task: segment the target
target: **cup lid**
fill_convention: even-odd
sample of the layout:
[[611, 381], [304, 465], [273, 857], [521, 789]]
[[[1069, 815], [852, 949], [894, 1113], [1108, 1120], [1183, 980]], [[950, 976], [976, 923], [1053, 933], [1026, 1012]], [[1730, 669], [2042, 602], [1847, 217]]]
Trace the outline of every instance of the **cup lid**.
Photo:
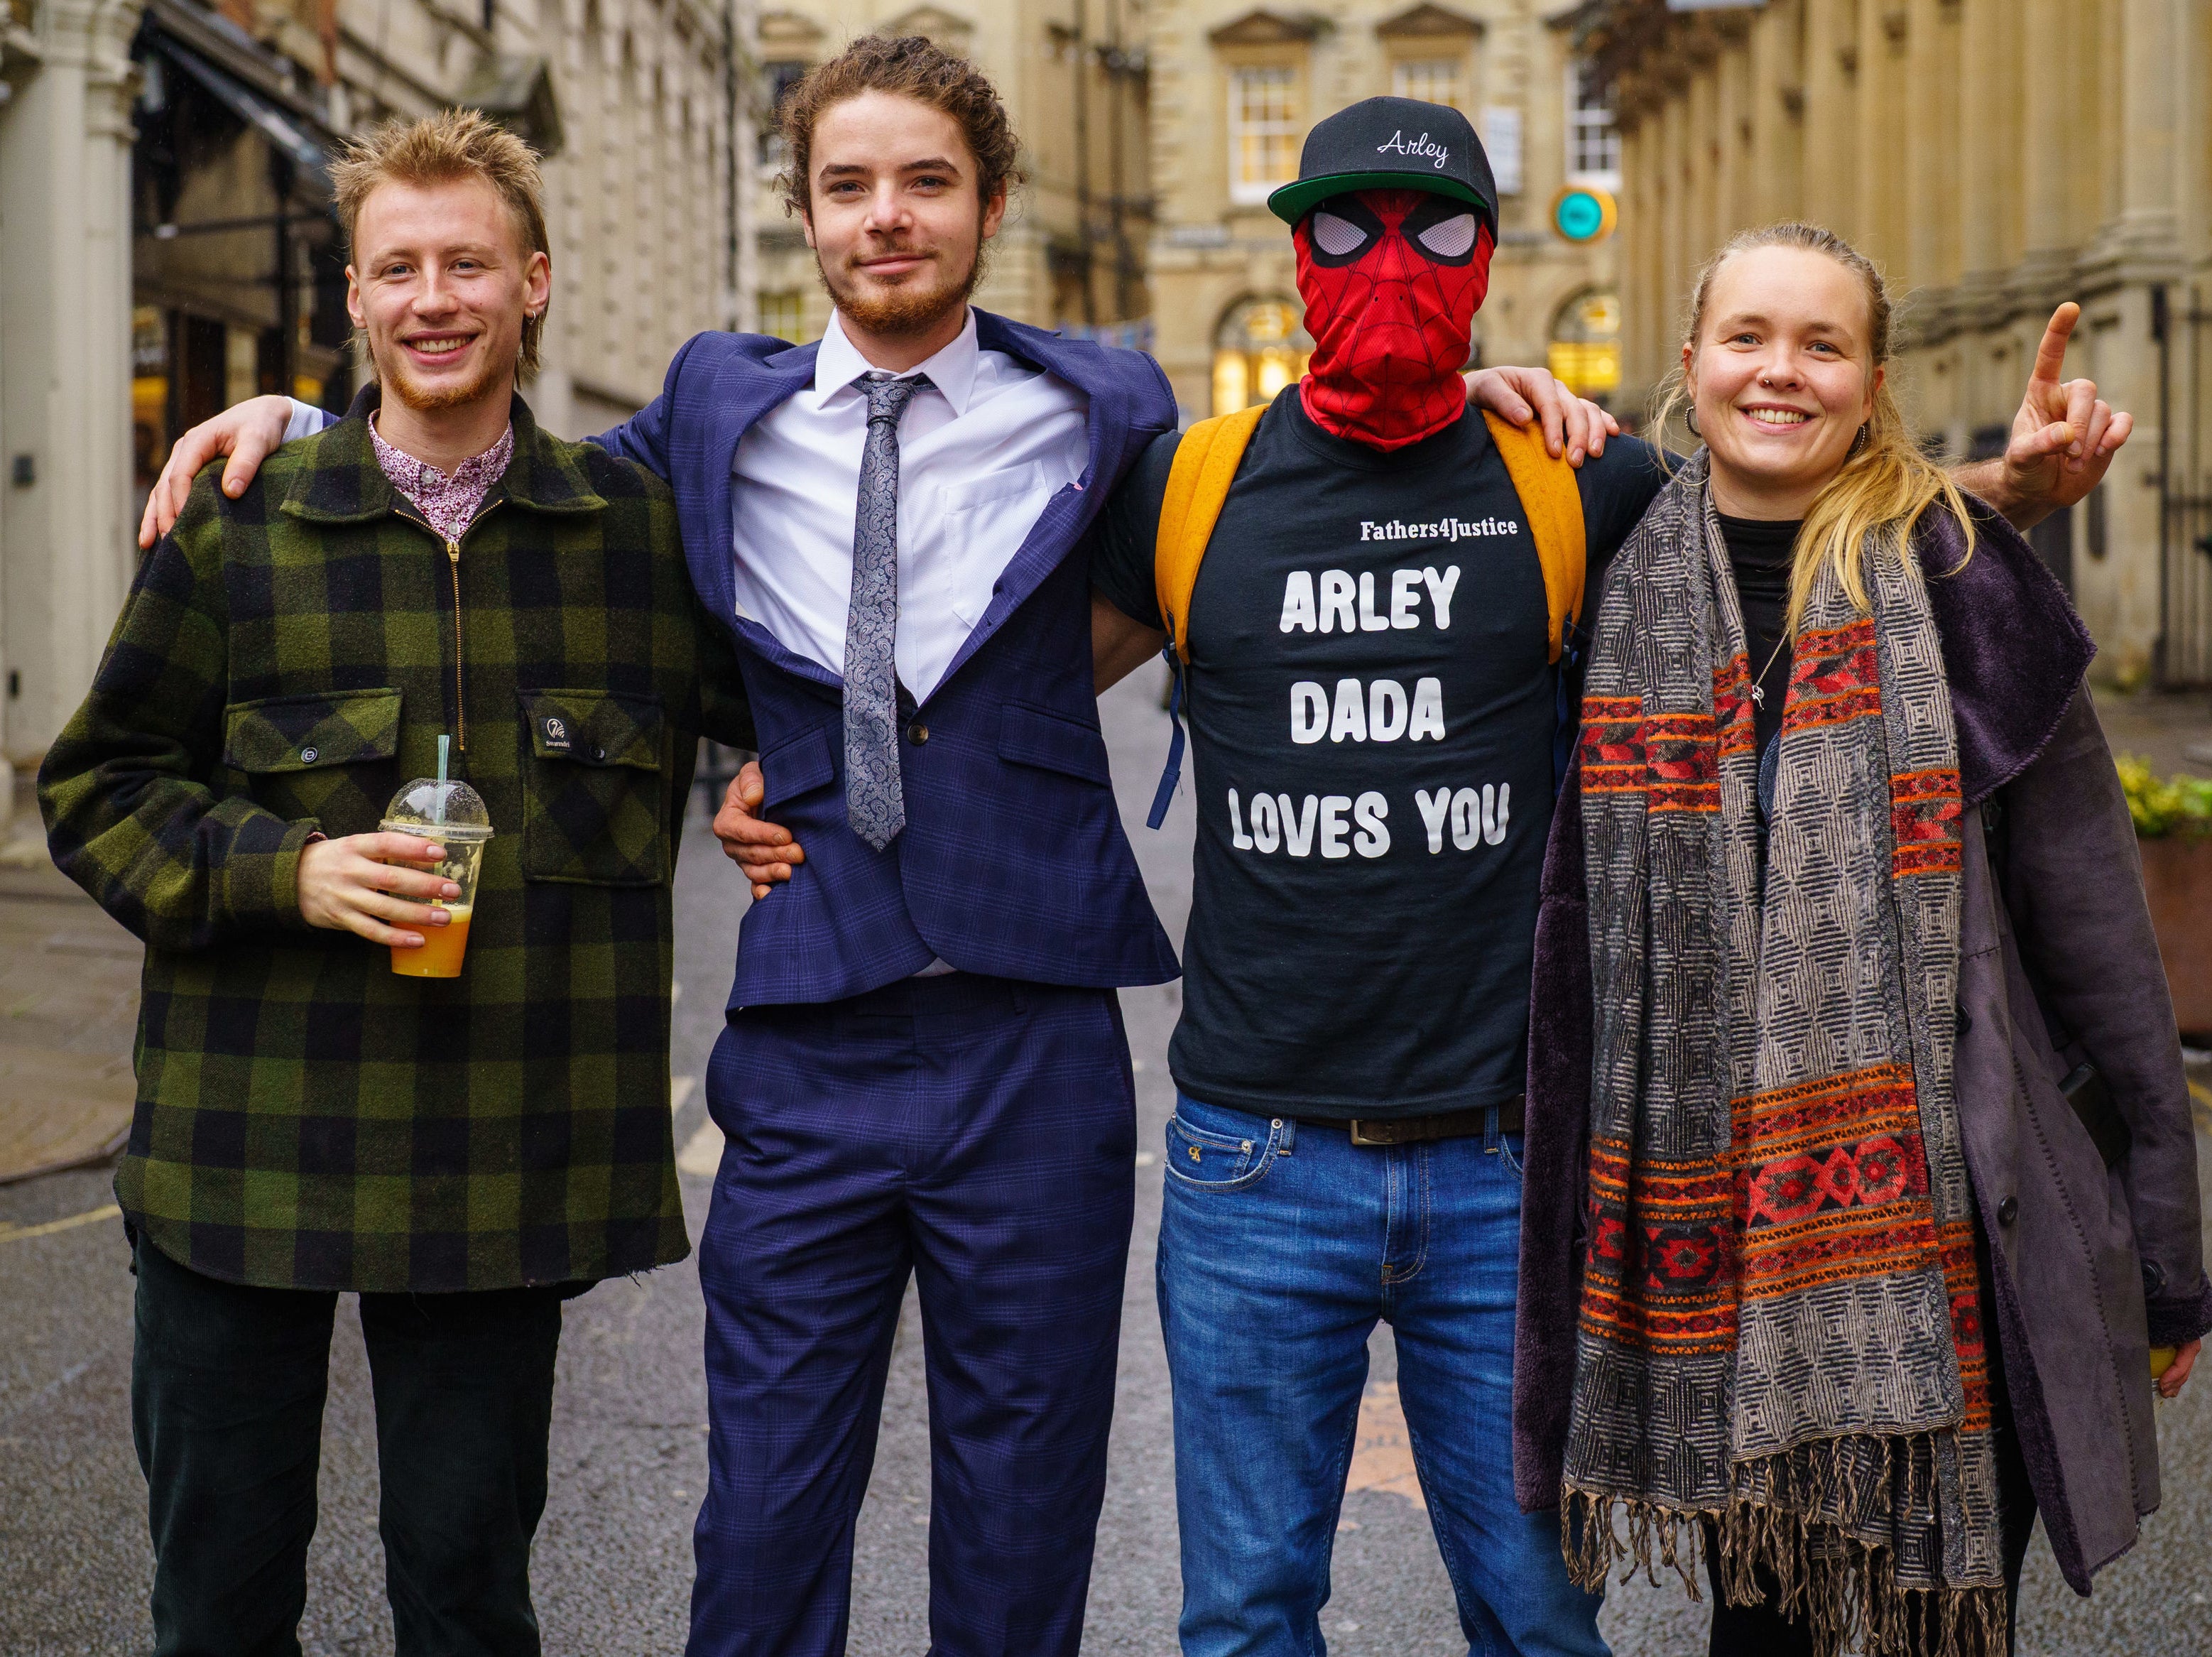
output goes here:
[[425, 838], [474, 840], [489, 839], [494, 833], [484, 802], [470, 785], [455, 779], [418, 778], [402, 788], [392, 799], [381, 826], [385, 831], [422, 833]]

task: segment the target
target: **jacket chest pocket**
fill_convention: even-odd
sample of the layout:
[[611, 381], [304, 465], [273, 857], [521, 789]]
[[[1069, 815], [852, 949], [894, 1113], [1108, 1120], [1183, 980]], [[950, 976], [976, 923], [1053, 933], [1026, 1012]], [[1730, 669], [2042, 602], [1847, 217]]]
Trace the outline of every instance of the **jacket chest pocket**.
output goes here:
[[541, 690], [518, 691], [525, 730], [522, 868], [526, 879], [595, 885], [648, 886], [664, 883], [668, 875], [667, 803], [663, 776], [664, 719], [659, 698], [596, 691]]
[[394, 766], [400, 732], [402, 691], [389, 687], [261, 698], [226, 708], [223, 765], [248, 778], [248, 790], [257, 804], [289, 820], [313, 818], [326, 834], [342, 836], [374, 831], [398, 783]]

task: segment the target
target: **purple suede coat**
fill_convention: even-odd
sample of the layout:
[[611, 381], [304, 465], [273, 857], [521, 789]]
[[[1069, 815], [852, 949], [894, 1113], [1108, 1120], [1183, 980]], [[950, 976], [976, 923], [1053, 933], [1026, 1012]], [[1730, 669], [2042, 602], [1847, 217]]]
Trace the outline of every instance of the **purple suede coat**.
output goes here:
[[[1929, 582], [1953, 704], [1966, 803], [2003, 813], [2002, 870], [1993, 862], [1982, 809], [1966, 818], [1957, 1095], [1978, 1207], [1990, 1243], [2006, 1387], [2045, 1530], [2068, 1582], [2086, 1595], [2094, 1572], [2126, 1549], [2160, 1497], [2147, 1352], [2212, 1330], [2212, 1291], [2203, 1270], [2194, 1131], [2171, 1003], [2142, 895], [2138, 855], [2118, 777], [2081, 679], [2094, 648], [2059, 585], [2022, 539], [1993, 515], [1977, 514], [1978, 547], [1969, 561], [1955, 521], [1935, 512], [1915, 540]], [[1547, 844], [1533, 976], [1514, 1408], [1516, 1495], [1529, 1512], [1557, 1507], [1575, 1368], [1591, 1053], [1590, 972], [1578, 778], [1568, 777]], [[2057, 1083], [2085, 1056], [2104, 1073], [2134, 1137], [2128, 1156], [2108, 1172]]]

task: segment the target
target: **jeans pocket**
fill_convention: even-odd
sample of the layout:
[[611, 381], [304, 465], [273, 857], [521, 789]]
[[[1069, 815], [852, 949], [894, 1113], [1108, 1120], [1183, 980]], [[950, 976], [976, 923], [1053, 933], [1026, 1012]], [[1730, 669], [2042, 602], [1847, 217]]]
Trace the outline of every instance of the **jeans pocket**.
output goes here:
[[1273, 1165], [1279, 1134], [1270, 1127], [1261, 1127], [1256, 1137], [1225, 1134], [1199, 1128], [1179, 1114], [1170, 1118], [1165, 1131], [1167, 1170], [1175, 1182], [1192, 1190], [1222, 1192], [1244, 1189], [1260, 1181]]
[[1522, 1153], [1525, 1148], [1525, 1141], [1522, 1136], [1500, 1134], [1499, 1138], [1499, 1153], [1504, 1164], [1517, 1185], [1523, 1177]]

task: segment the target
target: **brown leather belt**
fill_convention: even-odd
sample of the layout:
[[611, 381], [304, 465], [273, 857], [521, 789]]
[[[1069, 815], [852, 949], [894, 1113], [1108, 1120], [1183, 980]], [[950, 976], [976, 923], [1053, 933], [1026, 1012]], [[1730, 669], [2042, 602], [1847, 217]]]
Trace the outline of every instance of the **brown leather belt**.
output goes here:
[[[1389, 1147], [1483, 1135], [1487, 1130], [1489, 1111], [1483, 1107], [1420, 1116], [1382, 1120], [1353, 1119], [1349, 1121], [1298, 1118], [1304, 1125], [1349, 1130], [1351, 1142], [1355, 1146]], [[1522, 1135], [1525, 1129], [1525, 1095], [1517, 1095], [1500, 1102], [1497, 1108], [1499, 1133]]]

